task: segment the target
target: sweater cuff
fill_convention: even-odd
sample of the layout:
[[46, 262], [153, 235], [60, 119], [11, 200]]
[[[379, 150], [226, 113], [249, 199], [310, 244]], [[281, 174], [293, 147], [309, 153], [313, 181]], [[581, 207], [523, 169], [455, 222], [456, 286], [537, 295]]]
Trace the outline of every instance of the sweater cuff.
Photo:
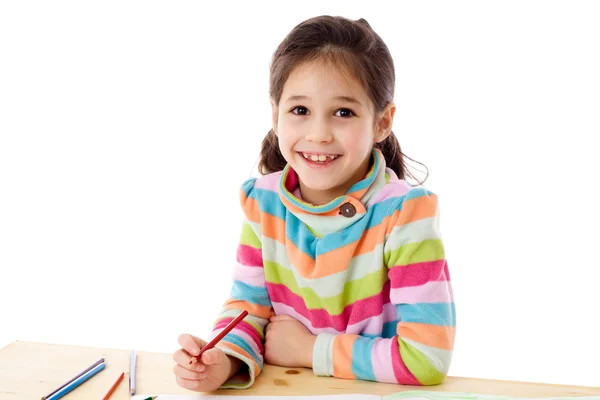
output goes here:
[[325, 333], [321, 333], [317, 335], [313, 350], [313, 371], [316, 376], [333, 376], [333, 343], [336, 335]]
[[255, 380], [255, 376], [257, 375], [257, 371], [254, 371], [255, 367], [255, 363], [225, 346], [221, 346], [217, 345], [217, 347], [223, 351], [228, 356], [241, 360], [243, 364], [238, 372], [221, 385], [220, 389], [246, 389], [252, 386]]

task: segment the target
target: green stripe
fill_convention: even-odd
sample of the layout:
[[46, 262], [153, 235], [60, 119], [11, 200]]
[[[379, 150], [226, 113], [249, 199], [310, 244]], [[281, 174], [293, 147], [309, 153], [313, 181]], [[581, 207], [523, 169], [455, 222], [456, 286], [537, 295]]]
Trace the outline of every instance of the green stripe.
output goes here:
[[445, 252], [441, 239], [430, 239], [419, 242], [406, 244], [396, 249], [384, 253], [385, 264], [389, 267], [400, 265], [408, 265], [414, 263], [432, 261], [443, 259], [445, 258]]
[[406, 367], [422, 385], [436, 385], [441, 383], [444, 379], [445, 375], [437, 370], [429, 361], [426, 356], [412, 346], [403, 341], [401, 338], [398, 338], [400, 349], [400, 356]]
[[292, 271], [289, 270], [272, 261], [264, 261], [264, 269], [266, 281], [275, 284], [281, 284], [287, 287], [290, 291], [303, 298], [308, 309], [324, 309], [331, 315], [337, 315], [341, 313], [345, 307], [358, 301], [381, 293], [386, 277], [386, 269], [382, 268], [359, 279], [348, 282], [345, 284], [341, 293], [334, 296], [320, 298], [316, 292], [311, 288], [299, 287]]
[[250, 246], [261, 250], [261, 243], [256, 234], [248, 222], [243, 222], [242, 227], [240, 238], [240, 244]]

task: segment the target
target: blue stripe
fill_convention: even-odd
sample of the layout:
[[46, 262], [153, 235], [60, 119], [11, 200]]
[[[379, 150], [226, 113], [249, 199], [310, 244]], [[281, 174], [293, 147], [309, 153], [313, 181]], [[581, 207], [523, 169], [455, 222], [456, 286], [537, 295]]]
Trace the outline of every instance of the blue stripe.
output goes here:
[[286, 237], [305, 254], [315, 260], [315, 254], [318, 252], [317, 245], [321, 245], [320, 241], [324, 240], [316, 237], [301, 220], [297, 218], [294, 214], [290, 213], [285, 225], [286, 231]]
[[249, 343], [247, 343], [244, 339], [237, 335], [232, 331], [223, 337], [222, 341], [228, 342], [237, 346], [241, 348], [245, 351], [251, 355], [251, 356], [257, 363], [262, 369], [262, 364], [260, 359], [257, 356], [254, 350]]
[[427, 303], [405, 304], [396, 305], [397, 315], [398, 319], [404, 322], [411, 322], [443, 326], [455, 326], [455, 307], [454, 303], [447, 303]]
[[372, 352], [375, 339], [371, 339], [359, 336], [358, 336], [353, 345], [352, 352], [352, 372], [358, 380], [365, 380], [376, 381], [372, 364]]
[[423, 196], [428, 196], [434, 194], [430, 191], [429, 191], [422, 187], [413, 187], [403, 196], [405, 200], [409, 200], [417, 198]]
[[263, 306], [272, 306], [266, 287], [265, 288], [261, 287], [252, 286], [234, 279], [230, 294], [230, 298], [236, 300], [242, 300], [247, 301], [251, 303], [256, 304]]
[[247, 197], [249, 197], [251, 192], [253, 191], [257, 178], [253, 177], [246, 180], [242, 185], [242, 189]]
[[287, 210], [285, 206], [281, 201], [279, 197], [278, 193], [265, 189], [255, 189], [248, 193], [248, 198], [252, 198], [258, 201], [259, 205], [261, 211], [274, 216], [283, 220], [285, 220]]
[[397, 335], [397, 326], [398, 322], [396, 321], [389, 321], [391, 322], [386, 322], [383, 324], [382, 333], [382, 337], [385, 338], [392, 338]]
[[367, 338], [373, 339], [377, 338], [381, 338], [381, 335], [375, 334], [360, 333], [360, 336]]

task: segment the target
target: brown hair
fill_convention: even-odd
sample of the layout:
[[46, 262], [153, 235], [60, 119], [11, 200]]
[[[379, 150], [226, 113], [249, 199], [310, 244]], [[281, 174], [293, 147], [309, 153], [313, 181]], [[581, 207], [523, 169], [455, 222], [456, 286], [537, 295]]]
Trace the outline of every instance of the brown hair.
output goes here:
[[[336, 62], [348, 68], [362, 84], [375, 106], [375, 112], [381, 112], [394, 99], [395, 75], [393, 60], [387, 47], [381, 38], [371, 27], [365, 19], [354, 21], [343, 17], [319, 16], [307, 20], [297, 25], [280, 44], [273, 55], [270, 68], [270, 96], [275, 105], [279, 104], [284, 85], [293, 69], [303, 62], [320, 59], [326, 61]], [[259, 171], [262, 175], [282, 170], [287, 162], [280, 151], [277, 136], [272, 128], [262, 142], [260, 160], [258, 166]], [[384, 141], [375, 144], [383, 153], [387, 167], [391, 168], [401, 180], [408, 176], [415, 178], [407, 169], [405, 158], [409, 158], [403, 154], [396, 136], [392, 131]]]

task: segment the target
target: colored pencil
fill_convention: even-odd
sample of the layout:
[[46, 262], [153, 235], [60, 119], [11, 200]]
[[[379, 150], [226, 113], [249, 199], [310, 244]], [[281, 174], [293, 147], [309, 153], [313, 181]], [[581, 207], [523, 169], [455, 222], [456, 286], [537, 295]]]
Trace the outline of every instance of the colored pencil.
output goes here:
[[130, 354], [130, 361], [129, 382], [129, 388], [131, 396], [135, 396], [135, 391], [136, 365], [136, 361], [137, 357], [136, 352], [135, 350], [132, 350]]
[[118, 377], [116, 380], [106, 393], [103, 398], [103, 400], [108, 400], [111, 395], [124, 377], [124, 372], [122, 372]]
[[58, 387], [48, 394], [42, 397], [41, 400], [46, 400], [60, 390], [80, 377], [100, 364], [104, 362], [105, 362], [105, 358], [101, 358], [93, 364], [72, 378], [68, 381]]
[[197, 362], [200, 358], [203, 353], [204, 352], [211, 349], [243, 319], [249, 313], [245, 310], [244, 310], [233, 320], [214, 338], [201, 349], [198, 355], [193, 356], [189, 363], [190, 364]]
[[51, 396], [46, 399], [48, 400], [56, 400], [61, 398], [85, 382], [105, 368], [106, 363], [101, 363], [91, 370], [66, 386]]

